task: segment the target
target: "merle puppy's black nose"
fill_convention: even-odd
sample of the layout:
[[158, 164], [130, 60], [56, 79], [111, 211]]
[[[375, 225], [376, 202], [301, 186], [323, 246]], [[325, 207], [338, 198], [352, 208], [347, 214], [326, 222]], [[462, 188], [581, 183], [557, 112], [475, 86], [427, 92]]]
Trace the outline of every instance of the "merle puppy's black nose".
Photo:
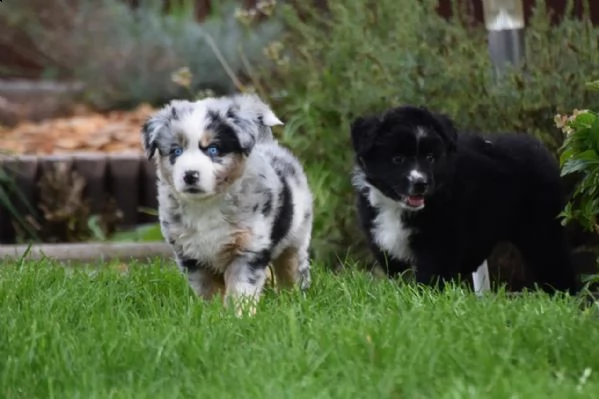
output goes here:
[[186, 171], [183, 178], [184, 182], [188, 185], [192, 185], [198, 182], [199, 178], [199, 172], [197, 171]]

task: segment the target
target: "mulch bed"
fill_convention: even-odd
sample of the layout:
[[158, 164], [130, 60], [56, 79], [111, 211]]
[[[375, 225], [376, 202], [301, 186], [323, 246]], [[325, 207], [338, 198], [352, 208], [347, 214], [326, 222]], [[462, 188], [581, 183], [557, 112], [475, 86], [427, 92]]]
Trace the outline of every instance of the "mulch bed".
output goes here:
[[72, 116], [48, 119], [40, 122], [22, 121], [11, 127], [0, 126], [1, 152], [15, 155], [28, 154], [37, 155], [66, 154], [74, 152], [102, 152], [106, 153], [125, 152], [141, 153], [140, 130], [146, 119], [154, 110], [149, 104], [141, 104], [135, 109], [128, 111], [113, 111], [105, 113], [94, 112], [83, 108], [76, 108]]

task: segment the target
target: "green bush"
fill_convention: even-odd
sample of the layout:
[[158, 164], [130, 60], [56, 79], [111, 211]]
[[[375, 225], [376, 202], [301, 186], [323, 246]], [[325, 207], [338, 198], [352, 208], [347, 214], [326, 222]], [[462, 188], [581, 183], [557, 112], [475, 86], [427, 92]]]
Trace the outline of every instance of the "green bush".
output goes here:
[[[203, 23], [197, 23], [193, 18], [190, 0], [185, 0], [165, 14], [162, 0], [140, 0], [137, 9], [131, 9], [125, 2], [118, 0], [78, 0], [62, 1], [28, 0], [0, 6], [0, 43], [7, 43], [18, 52], [45, 66], [47, 77], [72, 79], [85, 83], [85, 102], [101, 108], [136, 105], [140, 102], [159, 103], [173, 97], [181, 95], [180, 88], [173, 84], [169, 77], [173, 70], [186, 66], [194, 73], [197, 89], [208, 88], [221, 92], [230, 92], [236, 88], [231, 75], [241, 73], [245, 63], [260, 64], [263, 46], [281, 34], [281, 22], [276, 18], [271, 18], [248, 29], [235, 12], [240, 3], [231, 0], [214, 2], [216, 10]], [[225, 70], [223, 63], [230, 69]]]
[[[556, 126], [562, 130], [566, 137], [561, 149], [560, 160], [563, 176], [574, 174], [581, 175], [572, 199], [562, 213], [564, 223], [575, 219], [585, 228], [590, 231], [599, 231], [597, 220], [599, 213], [599, 113], [589, 110], [574, 110], [571, 115], [556, 115], [555, 120]], [[587, 85], [592, 89], [599, 90], [599, 81]]]
[[315, 192], [314, 254], [320, 259], [331, 261], [350, 253], [361, 253], [363, 241], [355, 220], [354, 197], [350, 183], [352, 156], [349, 137], [349, 124], [356, 115], [381, 111], [389, 107], [407, 103], [426, 106], [451, 115], [460, 127], [485, 131], [522, 131], [539, 137], [556, 152], [562, 142], [562, 134], [552, 123], [554, 114], [585, 104], [593, 108], [599, 107], [599, 99], [578, 88], [594, 72], [599, 61], [597, 31], [587, 19], [579, 20], [571, 17], [572, 1], [568, 6], [567, 14], [557, 26], [551, 27], [543, 1], [539, 1], [526, 32], [527, 60], [521, 71], [512, 71], [500, 82], [494, 81], [486, 43], [486, 32], [483, 26], [472, 26], [463, 12], [454, 13], [463, 17], [446, 20], [435, 14], [437, 0], [380, 0], [373, 2], [358, 0], [328, 0], [326, 12], [297, 5], [301, 11], [288, 9], [284, 14], [288, 31], [281, 41], [270, 46], [269, 56], [277, 63], [259, 79], [261, 90], [269, 94], [271, 102], [286, 125], [282, 138], [303, 160]]

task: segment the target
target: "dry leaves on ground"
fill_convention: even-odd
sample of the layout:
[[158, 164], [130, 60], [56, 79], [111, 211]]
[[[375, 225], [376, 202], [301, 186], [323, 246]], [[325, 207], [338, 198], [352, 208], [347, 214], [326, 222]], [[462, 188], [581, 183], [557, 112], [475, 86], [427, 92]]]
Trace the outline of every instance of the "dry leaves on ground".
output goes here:
[[129, 111], [112, 111], [104, 114], [82, 109], [78, 110], [71, 116], [45, 120], [37, 123], [24, 121], [12, 128], [0, 127], [0, 151], [17, 154], [34, 154], [38, 155], [57, 154], [62, 154], [74, 152], [132, 152], [141, 153], [140, 134], [141, 126], [154, 110], [149, 104], [141, 104], [136, 109]]

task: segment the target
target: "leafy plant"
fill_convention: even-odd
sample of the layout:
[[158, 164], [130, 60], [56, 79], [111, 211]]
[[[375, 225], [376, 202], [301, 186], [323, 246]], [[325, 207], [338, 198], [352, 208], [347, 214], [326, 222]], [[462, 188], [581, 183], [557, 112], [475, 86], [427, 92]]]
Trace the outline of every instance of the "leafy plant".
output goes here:
[[42, 213], [40, 225], [40, 238], [45, 242], [80, 242], [88, 240], [104, 240], [116, 231], [116, 226], [122, 219], [122, 211], [118, 208], [114, 198], [109, 198], [99, 213], [93, 215], [88, 199], [84, 197], [83, 191], [87, 183], [84, 177], [70, 168], [68, 164], [59, 162], [55, 164], [49, 169], [44, 171], [38, 184], [40, 193], [40, 198], [38, 206]]
[[[39, 239], [36, 227], [37, 212], [24, 195], [19, 188], [14, 178], [0, 165], [0, 206], [4, 208], [9, 214], [11, 218], [26, 235], [27, 238], [37, 240]], [[19, 206], [23, 207], [30, 216], [23, 215], [19, 210]]]
[[[580, 222], [587, 230], [599, 232], [599, 226], [597, 222], [597, 215], [599, 215], [599, 113], [589, 110], [574, 110], [571, 115], [556, 115], [555, 120], [556, 126], [562, 130], [565, 135], [565, 139], [561, 148], [560, 161], [563, 176], [574, 174], [580, 175], [580, 179], [577, 185], [572, 199], [561, 214], [564, 224], [574, 219]], [[599, 80], [587, 84], [587, 88], [599, 91]]]
[[115, 233], [107, 239], [111, 241], [142, 242], [149, 242], [164, 241], [160, 228], [160, 223], [150, 223], [137, 226], [131, 230], [118, 232]]

